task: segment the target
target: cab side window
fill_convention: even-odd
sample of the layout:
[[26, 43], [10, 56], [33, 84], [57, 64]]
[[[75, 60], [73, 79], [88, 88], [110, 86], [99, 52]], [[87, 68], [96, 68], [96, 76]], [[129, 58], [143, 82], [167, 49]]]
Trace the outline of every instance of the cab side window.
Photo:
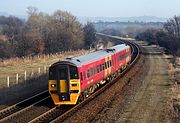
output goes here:
[[78, 79], [79, 77], [78, 76], [77, 67], [71, 66], [69, 66], [70, 72], [70, 79]]

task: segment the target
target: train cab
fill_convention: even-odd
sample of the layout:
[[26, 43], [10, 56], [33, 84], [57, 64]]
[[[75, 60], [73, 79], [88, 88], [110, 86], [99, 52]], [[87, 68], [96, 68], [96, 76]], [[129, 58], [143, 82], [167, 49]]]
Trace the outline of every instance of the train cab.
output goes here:
[[55, 105], [72, 104], [76, 104], [77, 101], [80, 93], [80, 82], [78, 73], [78, 69], [75, 65], [63, 62], [59, 62], [53, 65], [49, 68], [49, 85], [48, 83], [49, 88], [49, 92], [53, 100]]

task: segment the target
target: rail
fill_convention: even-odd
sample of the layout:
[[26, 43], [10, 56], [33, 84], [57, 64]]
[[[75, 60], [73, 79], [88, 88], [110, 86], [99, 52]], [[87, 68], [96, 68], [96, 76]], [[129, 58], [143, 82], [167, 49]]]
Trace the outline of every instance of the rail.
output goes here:
[[31, 97], [24, 100], [13, 105], [1, 110], [0, 113], [0, 122], [5, 120], [2, 119], [7, 119], [8, 117], [9, 116], [18, 112], [33, 104], [34, 104], [44, 98], [48, 96], [48, 91], [46, 91], [48, 90], [44, 91]]

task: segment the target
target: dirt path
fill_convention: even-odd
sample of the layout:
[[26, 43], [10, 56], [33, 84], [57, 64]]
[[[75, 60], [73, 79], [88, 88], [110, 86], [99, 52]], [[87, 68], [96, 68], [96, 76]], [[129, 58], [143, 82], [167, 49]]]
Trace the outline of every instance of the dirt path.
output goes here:
[[108, 122], [129, 123], [157, 123], [164, 122], [163, 117], [165, 113], [164, 111], [165, 109], [164, 108], [166, 104], [168, 91], [169, 91], [169, 82], [167, 70], [168, 70], [168, 65], [166, 59], [163, 58], [163, 55], [159, 54], [161, 52], [157, 47], [149, 46], [145, 46], [145, 47], [150, 54], [151, 55], [147, 55], [150, 64], [150, 68], [142, 84], [138, 89], [134, 95], [130, 97], [124, 106], [123, 111], [122, 110], [122, 106], [118, 105], [118, 101], [114, 100], [111, 104], [111, 108], [107, 109], [108, 108], [104, 108], [104, 110], [100, 112], [96, 118], [94, 118], [93, 122]]
[[161, 56], [154, 56], [150, 55], [150, 70], [147, 75], [146, 80], [145, 78], [144, 83], [140, 89], [135, 96], [134, 101], [125, 112], [127, 112], [121, 116], [125, 117], [123, 118], [119, 118], [118, 122], [130, 122], [151, 123], [158, 123], [161, 121], [159, 121], [162, 111], [164, 103], [164, 101], [163, 103], [165, 95], [164, 93], [166, 89], [165, 90], [165, 85], [167, 85], [167, 69], [165, 61], [163, 60]]

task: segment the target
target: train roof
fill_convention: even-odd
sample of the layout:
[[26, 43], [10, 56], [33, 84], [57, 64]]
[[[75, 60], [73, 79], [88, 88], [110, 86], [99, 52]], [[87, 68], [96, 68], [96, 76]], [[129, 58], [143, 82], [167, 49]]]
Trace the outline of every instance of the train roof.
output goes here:
[[125, 44], [122, 44], [118, 45], [111, 47], [107, 49], [97, 51], [93, 52], [92, 52], [88, 54], [77, 56], [71, 58], [67, 58], [61, 61], [66, 62], [73, 64], [77, 66], [81, 66], [88, 63], [93, 62], [108, 56], [118, 52], [125, 49], [129, 47], [129, 46]]

